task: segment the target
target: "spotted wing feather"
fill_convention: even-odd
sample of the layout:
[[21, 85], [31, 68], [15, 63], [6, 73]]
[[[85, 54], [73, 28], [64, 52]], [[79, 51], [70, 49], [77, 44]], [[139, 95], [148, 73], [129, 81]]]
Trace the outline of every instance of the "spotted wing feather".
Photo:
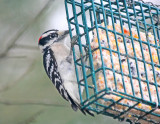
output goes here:
[[52, 82], [55, 86], [58, 91], [65, 100], [69, 101], [73, 109], [76, 111], [78, 107], [74, 102], [72, 98], [71, 98], [66, 90], [63, 85], [63, 81], [62, 80], [59, 72], [58, 71], [58, 66], [56, 60], [54, 56], [54, 54], [52, 50], [48, 49], [47, 52], [46, 50], [43, 56], [43, 62], [45, 70], [48, 76]]
[[58, 91], [64, 99], [70, 102], [71, 106], [74, 111], [77, 111], [78, 107], [80, 109], [83, 114], [87, 114], [84, 112], [86, 112], [92, 116], [94, 116], [90, 111], [86, 110], [87, 109], [82, 110], [80, 105], [74, 102], [74, 101], [71, 97], [66, 90], [63, 85], [63, 80], [62, 80], [59, 72], [58, 71], [58, 67], [54, 54], [52, 50], [49, 49], [45, 51], [43, 57], [43, 62], [45, 70], [48, 76], [57, 89]]
[[58, 71], [58, 66], [55, 58], [54, 55], [53, 51], [51, 51], [50, 49], [46, 51], [43, 56], [43, 62], [45, 70], [48, 76], [57, 89], [58, 91], [62, 96], [62, 97], [68, 101], [69, 97], [68, 99], [68, 94], [65, 89], [63, 85], [63, 81], [62, 80], [59, 72]]

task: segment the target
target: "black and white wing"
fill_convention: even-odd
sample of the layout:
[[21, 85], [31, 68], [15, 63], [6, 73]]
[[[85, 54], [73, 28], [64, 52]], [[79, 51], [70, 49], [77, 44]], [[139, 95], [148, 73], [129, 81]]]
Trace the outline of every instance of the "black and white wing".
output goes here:
[[62, 80], [59, 72], [58, 71], [58, 67], [54, 54], [52, 50], [49, 49], [45, 51], [43, 55], [43, 62], [45, 70], [48, 76], [52, 82], [55, 86], [58, 91], [64, 99], [70, 102], [73, 109], [76, 111], [78, 107], [74, 102], [72, 98], [71, 98], [66, 90], [63, 85], [63, 80]]
[[58, 67], [54, 54], [52, 50], [49, 49], [45, 51], [43, 55], [43, 62], [45, 70], [48, 76], [57, 89], [58, 91], [65, 100], [69, 101], [73, 110], [77, 111], [78, 107], [80, 109], [83, 114], [87, 114], [84, 112], [86, 112], [92, 116], [95, 116], [87, 110], [86, 109], [82, 110], [80, 105], [74, 101], [70, 95], [68, 93], [63, 84], [63, 80], [62, 80], [59, 72], [58, 71]]

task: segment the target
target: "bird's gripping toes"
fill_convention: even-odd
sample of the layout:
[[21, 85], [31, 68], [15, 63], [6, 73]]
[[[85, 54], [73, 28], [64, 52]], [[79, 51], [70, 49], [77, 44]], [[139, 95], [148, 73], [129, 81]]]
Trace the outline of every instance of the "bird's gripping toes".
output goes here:
[[[86, 109], [81, 109], [79, 93], [77, 81], [75, 71], [72, 54], [72, 49], [73, 45], [76, 41], [77, 40], [76, 37], [73, 38], [70, 44], [68, 35], [69, 34], [69, 30], [64, 31], [60, 31], [53, 29], [54, 30], [49, 30], [43, 33], [41, 37], [39, 39], [39, 44], [38, 42], [39, 47], [42, 52], [43, 56], [43, 64], [46, 72], [48, 76], [56, 88], [63, 98], [69, 102], [70, 102], [72, 109], [76, 111], [78, 109], [80, 109], [83, 114], [86, 114], [86, 112], [91, 115], [93, 116], [93, 114], [89, 111]], [[69, 41], [69, 47], [67, 44]], [[68, 41], [67, 42], [67, 38], [68, 36]]]

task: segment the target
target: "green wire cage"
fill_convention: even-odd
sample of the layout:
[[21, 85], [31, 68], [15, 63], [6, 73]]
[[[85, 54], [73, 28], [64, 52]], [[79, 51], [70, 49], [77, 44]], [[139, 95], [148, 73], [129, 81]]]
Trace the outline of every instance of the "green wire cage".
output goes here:
[[[160, 70], [160, 10], [158, 7], [147, 4], [140, 1], [126, 0], [101, 0], [97, 1], [91, 0], [65, 0], [65, 4], [67, 20], [71, 39], [74, 35], [78, 36], [77, 42], [73, 48], [73, 54], [78, 85], [79, 85], [79, 91], [82, 109], [86, 108], [91, 111], [101, 114], [105, 115], [110, 116], [121, 121], [126, 121], [132, 123], [160, 123], [160, 73], [156, 70]], [[104, 59], [103, 51], [107, 50], [109, 54], [112, 67], [109, 67], [105, 64]], [[95, 67], [93, 54], [98, 50], [99, 50], [100, 57], [99, 60], [101, 63], [99, 67]], [[106, 71], [112, 71], [114, 88], [110, 88]], [[99, 30], [102, 30], [106, 37], [108, 46], [104, 47], [101, 42], [101, 35]], [[105, 84], [103, 88], [99, 88], [97, 82], [99, 79], [98, 74], [101, 73], [103, 79]], [[119, 70], [115, 69], [113, 56], [115, 53], [118, 58]], [[111, 42], [109, 38], [109, 34], [111, 33], [115, 40], [115, 44], [116, 48], [114, 50], [111, 46]], [[126, 59], [128, 74], [124, 73], [123, 68], [123, 63], [122, 58], [125, 57]], [[125, 52], [121, 52], [119, 46], [119, 36], [122, 38]], [[119, 90], [118, 85], [117, 75], [120, 75], [122, 80], [122, 89], [124, 90]], [[128, 38], [133, 51], [133, 55], [129, 54], [130, 50], [128, 49], [127, 42]], [[130, 60], [134, 60], [135, 65], [135, 69], [136, 77], [133, 73], [133, 67], [131, 67]], [[98, 46], [95, 48], [92, 47], [92, 43], [95, 37], [97, 38], [97, 42]], [[141, 52], [141, 57], [138, 56], [136, 52], [137, 49], [135, 44], [138, 44]], [[148, 51], [149, 61], [147, 61], [145, 55], [144, 46], [146, 46]], [[142, 74], [139, 67], [139, 63], [143, 63], [144, 74]], [[149, 36], [149, 32], [151, 32], [154, 43], [150, 42]], [[129, 32], [129, 36], [125, 34], [124, 26], [126, 26]], [[137, 33], [137, 38], [135, 38], [132, 29], [133, 27]], [[120, 32], [116, 31], [117, 25], [118, 23], [121, 30]], [[154, 60], [155, 58], [152, 54], [154, 49], [156, 56], [156, 63]], [[142, 40], [141, 35], [144, 34], [146, 41]], [[128, 87], [130, 87], [131, 94], [126, 91]], [[129, 81], [129, 86], [125, 81], [126, 77]], [[139, 86], [135, 89], [135, 80]], [[156, 101], [154, 100], [152, 91], [154, 90], [154, 96], [156, 97]], [[140, 96], [135, 95], [138, 89]], [[144, 109], [143, 106], [149, 107], [151, 109]], [[144, 91], [144, 85], [147, 92], [147, 94]], [[148, 70], [148, 65], [152, 69]], [[145, 75], [145, 78], [142, 78], [142, 75]], [[110, 95], [114, 97], [105, 97]], [[112, 28], [108, 28], [110, 24]], [[150, 77], [152, 77], [152, 81], [150, 81]], [[72, 30], [73, 27], [76, 30]], [[128, 102], [122, 102], [126, 100]], [[130, 101], [133, 104], [129, 104]], [[81, 69], [82, 75], [80, 72]], [[150, 71], [150, 74], [147, 72]], [[147, 96], [147, 100], [145, 97]]]

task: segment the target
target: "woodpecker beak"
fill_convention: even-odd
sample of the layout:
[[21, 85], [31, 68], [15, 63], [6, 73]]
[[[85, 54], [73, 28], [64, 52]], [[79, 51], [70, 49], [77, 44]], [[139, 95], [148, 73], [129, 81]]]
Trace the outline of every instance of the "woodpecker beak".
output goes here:
[[[61, 40], [66, 37], [66, 35], [70, 34], [69, 33], [69, 30], [64, 30], [66, 31], [59, 31], [57, 32], [59, 36], [58, 41]], [[73, 30], [75, 29], [70, 29]]]
[[69, 30], [64, 30], [66, 31], [58, 31], [59, 36], [64, 36], [68, 34], [69, 34]]

